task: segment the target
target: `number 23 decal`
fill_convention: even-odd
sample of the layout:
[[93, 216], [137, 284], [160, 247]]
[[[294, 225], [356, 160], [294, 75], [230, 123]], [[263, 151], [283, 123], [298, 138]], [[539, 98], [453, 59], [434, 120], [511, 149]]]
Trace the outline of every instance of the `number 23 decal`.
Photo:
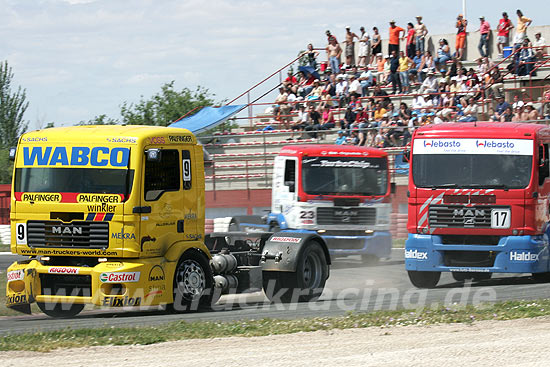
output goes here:
[[300, 218], [303, 219], [314, 219], [315, 215], [315, 212], [313, 211], [300, 211]]

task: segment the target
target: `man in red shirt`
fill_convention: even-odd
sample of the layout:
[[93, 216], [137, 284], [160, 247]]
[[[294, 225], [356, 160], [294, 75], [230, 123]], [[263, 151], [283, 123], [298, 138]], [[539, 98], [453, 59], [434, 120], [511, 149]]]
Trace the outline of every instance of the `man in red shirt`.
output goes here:
[[388, 54], [391, 55], [393, 50], [394, 51], [395, 51], [397, 55], [399, 52], [399, 48], [400, 34], [402, 31], [405, 35], [405, 31], [403, 28], [396, 26], [395, 22], [396, 21], [392, 20], [390, 22], [389, 35]]
[[478, 45], [478, 49], [482, 57], [488, 57], [488, 43], [490, 35], [491, 29], [489, 22], [485, 20], [484, 16], [482, 16], [478, 19], [480, 19], [480, 26], [479, 30], [480, 34], [480, 40]]
[[285, 85], [287, 83], [294, 84], [292, 85], [297, 84], [297, 80], [295, 76], [294, 76], [292, 71], [290, 69], [288, 72], [288, 76], [284, 81]]
[[498, 27], [497, 46], [499, 55], [502, 55], [503, 51], [503, 47], [508, 45], [509, 37], [509, 33], [512, 28], [514, 28], [506, 12], [502, 12], [502, 19], [500, 19]]

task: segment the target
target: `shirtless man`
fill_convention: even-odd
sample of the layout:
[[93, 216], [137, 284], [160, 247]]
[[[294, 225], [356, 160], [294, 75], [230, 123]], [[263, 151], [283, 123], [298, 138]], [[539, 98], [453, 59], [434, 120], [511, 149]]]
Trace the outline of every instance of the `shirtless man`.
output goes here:
[[347, 66], [351, 66], [355, 64], [354, 51], [355, 46], [354, 45], [354, 38], [360, 39], [359, 38], [355, 33], [350, 31], [350, 26], [346, 26], [345, 44], [346, 44], [345, 52], [346, 58], [346, 64]]
[[331, 38], [329, 44], [326, 49], [327, 54], [329, 61], [329, 63], [332, 73], [337, 74], [340, 72], [339, 63], [340, 65], [340, 57], [342, 53], [342, 50], [339, 44], [337, 43], [335, 38]]
[[416, 16], [417, 22], [418, 23], [414, 26], [416, 39], [416, 50], [420, 50], [422, 55], [425, 51], [425, 38], [428, 33], [427, 27], [425, 25], [422, 21], [422, 16]]

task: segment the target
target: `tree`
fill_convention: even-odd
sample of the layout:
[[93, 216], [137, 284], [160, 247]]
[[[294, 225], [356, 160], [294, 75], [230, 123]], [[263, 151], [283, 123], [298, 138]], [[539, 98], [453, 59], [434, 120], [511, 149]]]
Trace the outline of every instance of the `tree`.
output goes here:
[[15, 92], [12, 91], [12, 85], [13, 73], [11, 67], [9, 67], [7, 61], [2, 62], [4, 63], [0, 63], [0, 149], [16, 145], [19, 137], [22, 134], [27, 130], [28, 125], [23, 119], [24, 114], [29, 105], [26, 99], [26, 91], [19, 86]]
[[80, 125], [114, 125], [118, 124], [118, 120], [108, 117], [104, 114], [101, 114], [88, 121], [81, 121], [77, 124]]
[[174, 89], [174, 81], [162, 85], [161, 92], [152, 96], [150, 100], [141, 99], [137, 104], [124, 102], [121, 107], [122, 124], [166, 126], [179, 118], [189, 112], [200, 107], [212, 105], [214, 102], [207, 88], [197, 87], [194, 92], [187, 88], [183, 88], [180, 92]]

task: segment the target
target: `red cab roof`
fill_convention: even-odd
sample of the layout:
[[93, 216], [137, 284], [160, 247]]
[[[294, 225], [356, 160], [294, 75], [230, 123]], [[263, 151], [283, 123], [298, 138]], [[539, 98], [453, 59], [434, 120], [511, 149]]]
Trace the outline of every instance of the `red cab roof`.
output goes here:
[[305, 156], [317, 156], [340, 157], [348, 156], [349, 157], [386, 157], [387, 153], [379, 149], [361, 146], [344, 145], [314, 144], [309, 145], [295, 145], [283, 146], [279, 154], [282, 156], [296, 156], [300, 157]]

